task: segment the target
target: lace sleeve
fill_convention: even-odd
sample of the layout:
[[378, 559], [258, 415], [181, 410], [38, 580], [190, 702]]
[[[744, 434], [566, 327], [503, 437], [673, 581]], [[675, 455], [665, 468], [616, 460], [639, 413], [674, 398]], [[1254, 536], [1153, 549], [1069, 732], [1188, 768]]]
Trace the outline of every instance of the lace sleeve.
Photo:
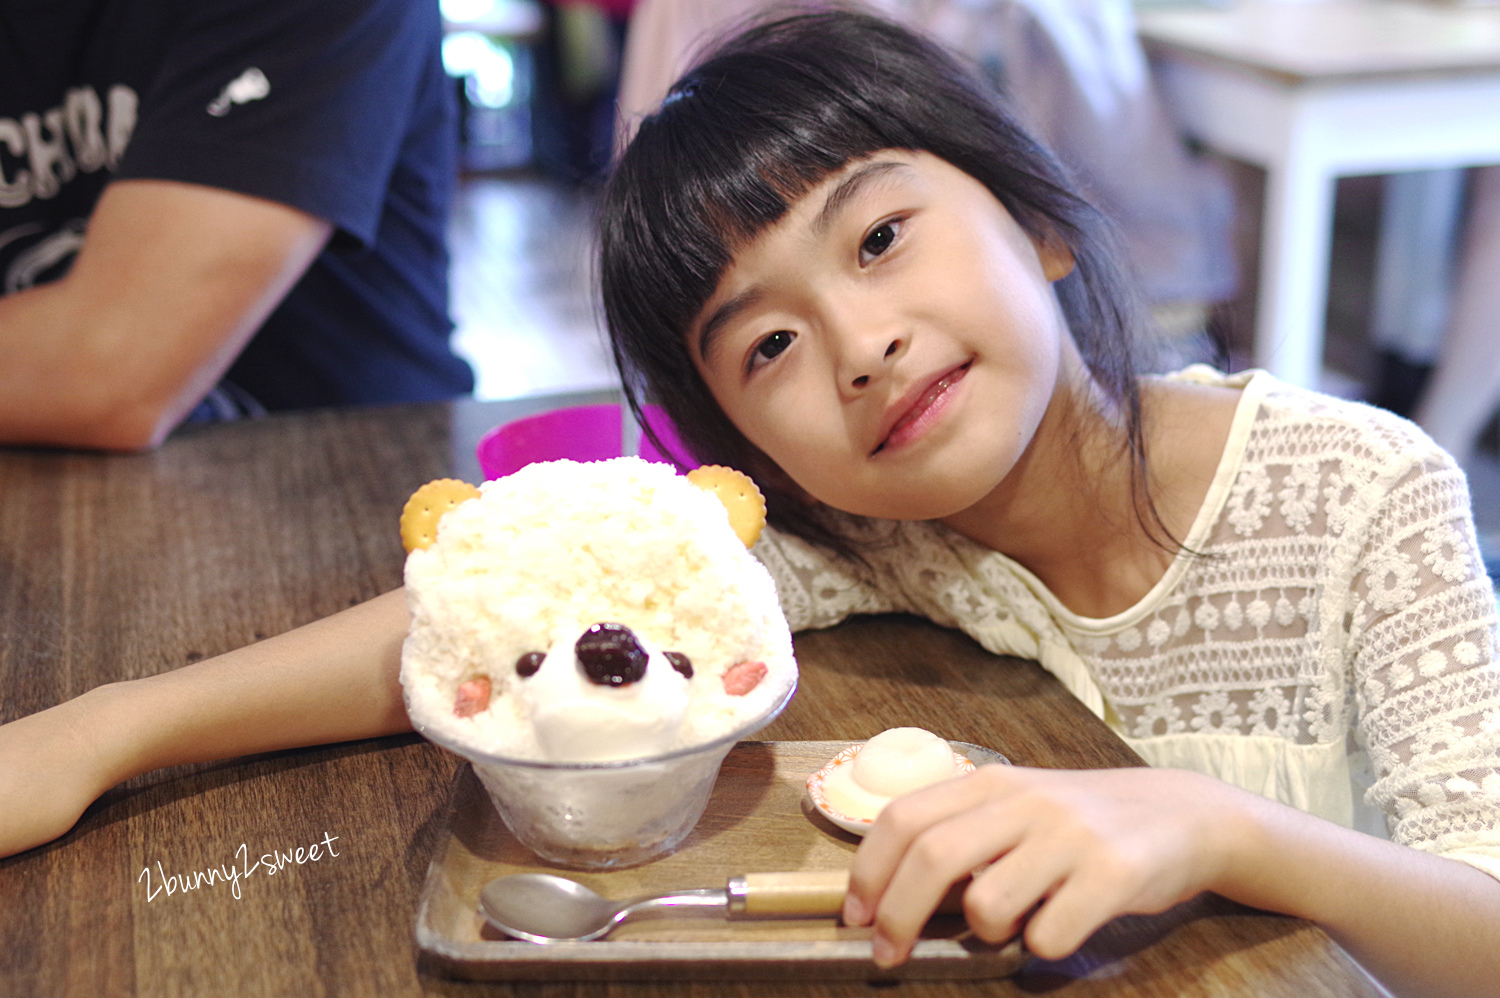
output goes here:
[[770, 572], [776, 585], [781, 605], [792, 631], [829, 627], [852, 615], [864, 613], [879, 613], [908, 608], [899, 605], [893, 596], [885, 592], [855, 566], [794, 537], [767, 528], [752, 552]]
[[1347, 626], [1353, 659], [1359, 735], [1369, 753], [1376, 780], [1365, 799], [1385, 811], [1393, 840], [1430, 852], [1454, 854], [1500, 877], [1500, 668], [1496, 662], [1496, 606], [1494, 593], [1480, 561], [1464, 475], [1446, 454], [1423, 438], [1420, 457], [1396, 480], [1374, 511], [1354, 576]]

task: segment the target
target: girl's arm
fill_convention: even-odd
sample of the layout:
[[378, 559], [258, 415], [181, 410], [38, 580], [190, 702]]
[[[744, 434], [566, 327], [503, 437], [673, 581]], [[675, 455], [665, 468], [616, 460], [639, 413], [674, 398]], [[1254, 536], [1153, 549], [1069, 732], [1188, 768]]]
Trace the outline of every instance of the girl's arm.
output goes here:
[[1282, 805], [1248, 795], [1249, 809], [1242, 819], [1241, 842], [1219, 891], [1245, 904], [1304, 917], [1321, 925], [1329, 934], [1398, 995], [1493, 995], [1500, 977], [1500, 881], [1465, 863], [1429, 854], [1347, 829]]
[[409, 621], [403, 590], [398, 589], [325, 619], [223, 655], [156, 676], [102, 686], [62, 704], [0, 727], [0, 857], [31, 848], [65, 833], [94, 799], [120, 781], [166, 766], [220, 759], [281, 749], [380, 736], [411, 730], [404, 710], [399, 681], [400, 651]]
[[1492, 995], [1500, 973], [1500, 882], [1475, 868], [1358, 833], [1194, 772], [1148, 768], [1075, 772], [994, 766], [895, 801], [885, 809], [856, 855], [844, 917], [851, 925], [874, 924], [876, 961], [887, 967], [906, 959], [917, 933], [949, 885], [979, 869], [965, 894], [965, 912], [976, 935], [997, 943], [1023, 930], [1029, 949], [1046, 959], [1072, 954], [1101, 924], [1121, 914], [1158, 912], [1207, 890], [1253, 906], [1309, 919], [1318, 923], [1398, 995]]

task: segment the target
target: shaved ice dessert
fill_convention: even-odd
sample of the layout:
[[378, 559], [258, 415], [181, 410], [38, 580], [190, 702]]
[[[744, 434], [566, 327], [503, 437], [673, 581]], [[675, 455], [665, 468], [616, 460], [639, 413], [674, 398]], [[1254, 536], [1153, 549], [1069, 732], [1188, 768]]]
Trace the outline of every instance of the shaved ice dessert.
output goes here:
[[722, 759], [734, 742], [769, 722], [791, 698], [797, 675], [791, 640], [770, 576], [745, 547], [760, 527], [745, 529], [743, 507], [760, 501], [752, 482], [728, 469], [697, 469], [697, 484], [665, 465], [623, 457], [608, 461], [534, 463], [444, 510], [427, 545], [410, 550], [404, 574], [412, 622], [403, 650], [401, 680], [411, 722], [426, 737], [470, 759], [509, 828], [543, 857], [574, 866], [626, 865], [671, 849], [696, 823]]

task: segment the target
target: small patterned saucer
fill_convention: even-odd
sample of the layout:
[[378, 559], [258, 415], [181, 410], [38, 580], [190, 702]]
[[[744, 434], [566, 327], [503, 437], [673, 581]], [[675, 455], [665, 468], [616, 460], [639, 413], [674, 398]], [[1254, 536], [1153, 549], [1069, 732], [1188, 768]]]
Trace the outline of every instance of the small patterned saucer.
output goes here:
[[[863, 836], [873, 825], [873, 819], [848, 817], [829, 806], [824, 789], [824, 782], [829, 774], [839, 767], [852, 762], [864, 743], [860, 742], [843, 749], [821, 769], [809, 776], [806, 783], [809, 796], [816, 809], [833, 824], [856, 835]], [[998, 763], [1009, 764], [1009, 760], [999, 753], [984, 747], [964, 742], [949, 742], [954, 750], [954, 757], [962, 773], [972, 773], [978, 765]]]

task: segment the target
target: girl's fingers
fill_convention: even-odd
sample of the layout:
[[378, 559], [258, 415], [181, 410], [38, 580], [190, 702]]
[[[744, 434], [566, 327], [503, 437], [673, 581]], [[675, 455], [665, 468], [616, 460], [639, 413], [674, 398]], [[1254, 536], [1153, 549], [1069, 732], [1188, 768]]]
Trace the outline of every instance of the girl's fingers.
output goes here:
[[[922, 928], [952, 883], [958, 882], [997, 855], [1005, 862], [1030, 831], [1025, 817], [1009, 813], [1003, 802], [987, 802], [931, 826], [914, 840], [882, 894], [874, 920], [877, 962], [888, 967], [906, 958]], [[993, 887], [978, 895], [973, 884], [965, 892], [965, 911], [984, 939], [997, 941], [1009, 937], [1016, 922], [1044, 891], [1057, 881], [1059, 863], [1043, 859], [1043, 850], [1031, 849], [1016, 868], [1020, 872], [1000, 888]], [[976, 903], [988, 905], [980, 913]]]
[[1074, 952], [1104, 923], [1123, 914], [1147, 914], [1160, 912], [1199, 893], [1203, 885], [1184, 874], [1185, 844], [1162, 840], [1154, 850], [1125, 850], [1082, 856], [1076, 868], [1029, 921], [1026, 931], [1027, 944], [1038, 956], [1057, 960]]
[[1096, 879], [1075, 874], [1060, 885], [1054, 893], [1031, 918], [1025, 929], [1026, 943], [1031, 952], [1044, 959], [1053, 960], [1062, 959], [1072, 954], [1098, 929], [1109, 920], [1128, 911], [1123, 898], [1114, 895]]
[[975, 858], [999, 855], [998, 859], [978, 872], [964, 894], [964, 915], [972, 931], [985, 942], [1000, 943], [1015, 936], [1025, 915], [1071, 875], [1076, 857], [1046, 837], [1028, 837], [1034, 828], [1024, 820], [1008, 821], [1003, 808], [977, 808], [934, 827], [918, 839], [906, 860], [900, 865], [880, 903], [875, 922], [876, 960], [887, 967], [906, 959], [926, 921], [945, 889], [985, 860]]
[[965, 894], [965, 916], [971, 930], [982, 940], [992, 943], [1003, 942], [1017, 934], [1026, 915], [1036, 904], [1054, 893], [1072, 873], [1075, 857], [1050, 840], [1033, 838], [1024, 841], [977, 875]]
[[[1007, 792], [1005, 774], [996, 774], [989, 771], [1014, 768], [995, 766], [983, 768], [970, 775], [938, 784], [891, 803], [882, 813], [856, 853], [843, 915], [846, 925], [867, 925], [872, 921], [878, 904], [896, 870], [917, 837], [929, 828], [986, 802], [1002, 798]], [[996, 854], [975, 861], [982, 862]]]

